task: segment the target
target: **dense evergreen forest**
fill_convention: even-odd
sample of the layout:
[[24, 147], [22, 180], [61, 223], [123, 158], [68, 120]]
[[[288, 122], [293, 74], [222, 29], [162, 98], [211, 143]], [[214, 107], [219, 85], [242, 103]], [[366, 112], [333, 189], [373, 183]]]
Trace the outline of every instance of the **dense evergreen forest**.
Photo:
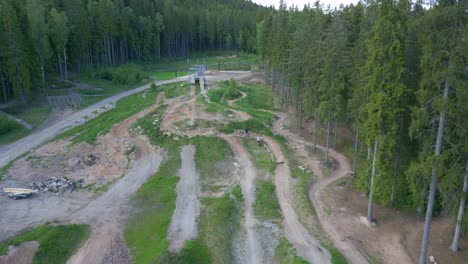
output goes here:
[[192, 52], [232, 49], [254, 52], [256, 45], [256, 23], [264, 17], [269, 9], [243, 0], [228, 0], [224, 1], [210, 0], [0, 0], [0, 60], [1, 100], [5, 101], [11, 98], [17, 98], [24, 103], [31, 90], [44, 88], [48, 75], [59, 76], [62, 80], [67, 79], [68, 70], [80, 71], [92, 67], [106, 67], [133, 62], [156, 62], [162, 56], [176, 57], [187, 56]]
[[[338, 10], [324, 10], [318, 5], [306, 6], [303, 11], [288, 9], [282, 1], [278, 12], [272, 13], [262, 22], [258, 24], [258, 51], [268, 66], [265, 71], [271, 82], [272, 89], [282, 96], [281, 104], [285, 108], [295, 106], [300, 117], [315, 120], [314, 126], [325, 125], [327, 148], [332, 147], [332, 131], [338, 126], [352, 127], [354, 131], [354, 176], [357, 189], [369, 195], [368, 221], [373, 219], [372, 205], [374, 201], [386, 205], [402, 208], [415, 209], [426, 217], [422, 256], [425, 256], [432, 213], [440, 215], [453, 214], [458, 216], [457, 228], [452, 249], [456, 250], [462, 216], [467, 210], [464, 201], [468, 185], [467, 163], [468, 155], [468, 82], [467, 78], [468, 54], [467, 1], [442, 0], [425, 7], [418, 2], [411, 4], [407, 1], [377, 0], [344, 7]], [[467, 233], [468, 223], [465, 217], [463, 228]], [[316, 131], [311, 139], [316, 141]]]

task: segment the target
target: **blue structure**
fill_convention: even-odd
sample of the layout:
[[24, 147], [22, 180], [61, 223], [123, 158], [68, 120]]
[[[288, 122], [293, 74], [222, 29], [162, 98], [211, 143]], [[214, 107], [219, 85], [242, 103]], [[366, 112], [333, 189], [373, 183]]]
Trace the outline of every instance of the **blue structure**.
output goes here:
[[195, 71], [196, 73], [194, 74], [198, 77], [200, 77], [205, 76], [206, 66], [207, 65], [195, 65], [187, 70], [191, 71]]

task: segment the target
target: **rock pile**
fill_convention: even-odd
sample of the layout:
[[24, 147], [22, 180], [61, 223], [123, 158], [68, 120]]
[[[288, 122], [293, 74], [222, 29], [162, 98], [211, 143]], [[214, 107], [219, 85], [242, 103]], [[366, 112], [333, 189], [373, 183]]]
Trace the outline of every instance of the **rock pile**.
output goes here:
[[130, 151], [134, 147], [134, 143], [130, 140], [125, 139], [121, 138], [114, 138], [114, 141], [117, 142], [125, 144], [126, 151]]
[[88, 154], [84, 156], [83, 159], [84, 164], [88, 166], [92, 166], [96, 164], [99, 160], [99, 157], [96, 156], [92, 154]]
[[140, 126], [138, 126], [132, 129], [130, 129], [130, 132], [136, 135], [142, 135], [144, 132], [143, 128]]
[[58, 178], [56, 177], [52, 177], [50, 178], [37, 183], [31, 183], [30, 186], [31, 189], [36, 190], [43, 192], [48, 192], [48, 191], [56, 193], [60, 192], [62, 193], [68, 190], [72, 190], [75, 186], [75, 182], [65, 177]]

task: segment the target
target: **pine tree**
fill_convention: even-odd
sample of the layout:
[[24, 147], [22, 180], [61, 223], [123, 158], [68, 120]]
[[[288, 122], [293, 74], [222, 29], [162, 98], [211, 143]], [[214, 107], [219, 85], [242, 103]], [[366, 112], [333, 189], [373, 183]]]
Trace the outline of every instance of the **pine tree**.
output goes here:
[[46, 76], [45, 75], [45, 64], [50, 58], [52, 54], [50, 45], [49, 41], [49, 37], [48, 26], [46, 22], [46, 13], [45, 6], [43, 2], [39, 0], [27, 0], [26, 4], [26, 8], [28, 20], [29, 28], [29, 35], [32, 41], [38, 57], [40, 65], [40, 69], [42, 81], [42, 88], [45, 89]]
[[397, 133], [399, 127], [398, 118], [401, 111], [400, 100], [405, 92], [406, 88], [403, 82], [403, 74], [405, 70], [403, 60], [403, 50], [404, 52], [403, 40], [405, 23], [396, 3], [391, 0], [382, 0], [375, 3], [378, 7], [378, 17], [369, 34], [367, 41], [368, 52], [367, 59], [364, 69], [366, 76], [366, 82], [365, 86], [368, 91], [369, 97], [367, 104], [365, 105], [366, 115], [363, 126], [363, 130], [366, 142], [369, 146], [373, 143], [374, 147], [372, 167], [371, 184], [369, 188], [368, 221], [373, 221], [373, 200], [375, 193], [375, 177], [378, 172], [383, 178], [388, 172], [388, 165], [386, 165], [386, 160], [391, 154], [395, 145]]

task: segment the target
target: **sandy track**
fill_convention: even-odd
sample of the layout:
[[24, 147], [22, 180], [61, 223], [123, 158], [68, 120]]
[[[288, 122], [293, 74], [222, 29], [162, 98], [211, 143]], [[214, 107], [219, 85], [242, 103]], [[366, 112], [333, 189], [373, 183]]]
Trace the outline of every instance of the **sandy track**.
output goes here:
[[[361, 253], [352, 242], [343, 237], [332, 224], [327, 213], [325, 212], [324, 205], [320, 198], [320, 193], [326, 186], [339, 179], [347, 176], [350, 170], [350, 163], [346, 157], [330, 148], [329, 152], [330, 156], [339, 164], [330, 177], [324, 177], [318, 160], [312, 160], [310, 164], [314, 174], [318, 176], [319, 181], [313, 185], [308, 192], [309, 198], [313, 205], [321, 225], [324, 230], [329, 236], [333, 242], [334, 246], [345, 256], [350, 263], [362, 264], [363, 263], [368, 263], [367, 259]], [[280, 125], [288, 116], [288, 114], [276, 112], [271, 112], [280, 118], [273, 125], [273, 131], [283, 136], [298, 146], [305, 146], [303, 145], [313, 146], [313, 144], [308, 142], [297, 135], [284, 130], [280, 129]], [[324, 146], [317, 145], [317, 148], [322, 151], [326, 150]]]
[[277, 165], [275, 172], [275, 178], [276, 192], [284, 218], [285, 233], [287, 238], [295, 247], [298, 255], [311, 263], [331, 263], [331, 257], [327, 250], [322, 247], [317, 239], [308, 233], [304, 226], [300, 222], [292, 204], [291, 185], [290, 172], [287, 161], [284, 156], [279, 145], [273, 140], [271, 138], [265, 137], [265, 141], [277, 161], [282, 163]]
[[187, 145], [182, 147], [181, 154], [181, 168], [179, 172], [180, 178], [176, 188], [177, 196], [176, 201], [176, 205], [168, 231], [168, 238], [170, 242], [169, 250], [177, 252], [179, 251], [184, 247], [184, 243], [188, 240], [194, 239], [197, 235], [198, 218], [200, 213], [200, 203], [198, 199], [200, 190], [199, 185], [199, 178], [195, 166], [195, 147], [192, 145]]
[[28, 242], [24, 242], [17, 247], [13, 246], [9, 246], [8, 254], [3, 256], [0, 256], [0, 264], [29, 264], [33, 262], [33, 258], [35, 253], [39, 247], [39, 243], [35, 241], [26, 241]]
[[245, 255], [245, 260], [241, 263], [264, 263], [263, 258], [264, 255], [262, 247], [260, 245], [259, 237], [256, 230], [257, 221], [254, 215], [253, 208], [253, 204], [255, 201], [255, 183], [256, 173], [249, 154], [241, 142], [232, 136], [223, 135], [222, 138], [225, 139], [233, 151], [238, 162], [243, 171], [244, 175], [240, 180], [242, 192], [244, 200], [245, 220], [244, 225], [247, 237], [245, 247], [246, 254]]
[[[139, 136], [134, 139], [136, 150], [135, 160], [131, 162], [130, 167], [125, 176], [112, 185], [111, 189], [90, 203], [82, 209], [66, 217], [63, 221], [70, 221], [76, 223], [87, 223], [91, 224], [92, 230], [91, 236], [85, 244], [67, 263], [99, 263], [106, 262], [105, 257], [109, 247], [114, 243], [122, 239], [121, 231], [123, 226], [122, 222], [131, 210], [128, 205], [128, 201], [132, 194], [156, 172], [162, 160], [162, 156], [152, 147], [145, 136]], [[126, 139], [132, 139], [127, 129], [138, 119], [155, 110], [159, 106], [156, 104], [141, 112], [128, 118], [124, 121], [113, 127], [110, 132], [113, 136]], [[127, 263], [126, 259], [121, 262]]]

